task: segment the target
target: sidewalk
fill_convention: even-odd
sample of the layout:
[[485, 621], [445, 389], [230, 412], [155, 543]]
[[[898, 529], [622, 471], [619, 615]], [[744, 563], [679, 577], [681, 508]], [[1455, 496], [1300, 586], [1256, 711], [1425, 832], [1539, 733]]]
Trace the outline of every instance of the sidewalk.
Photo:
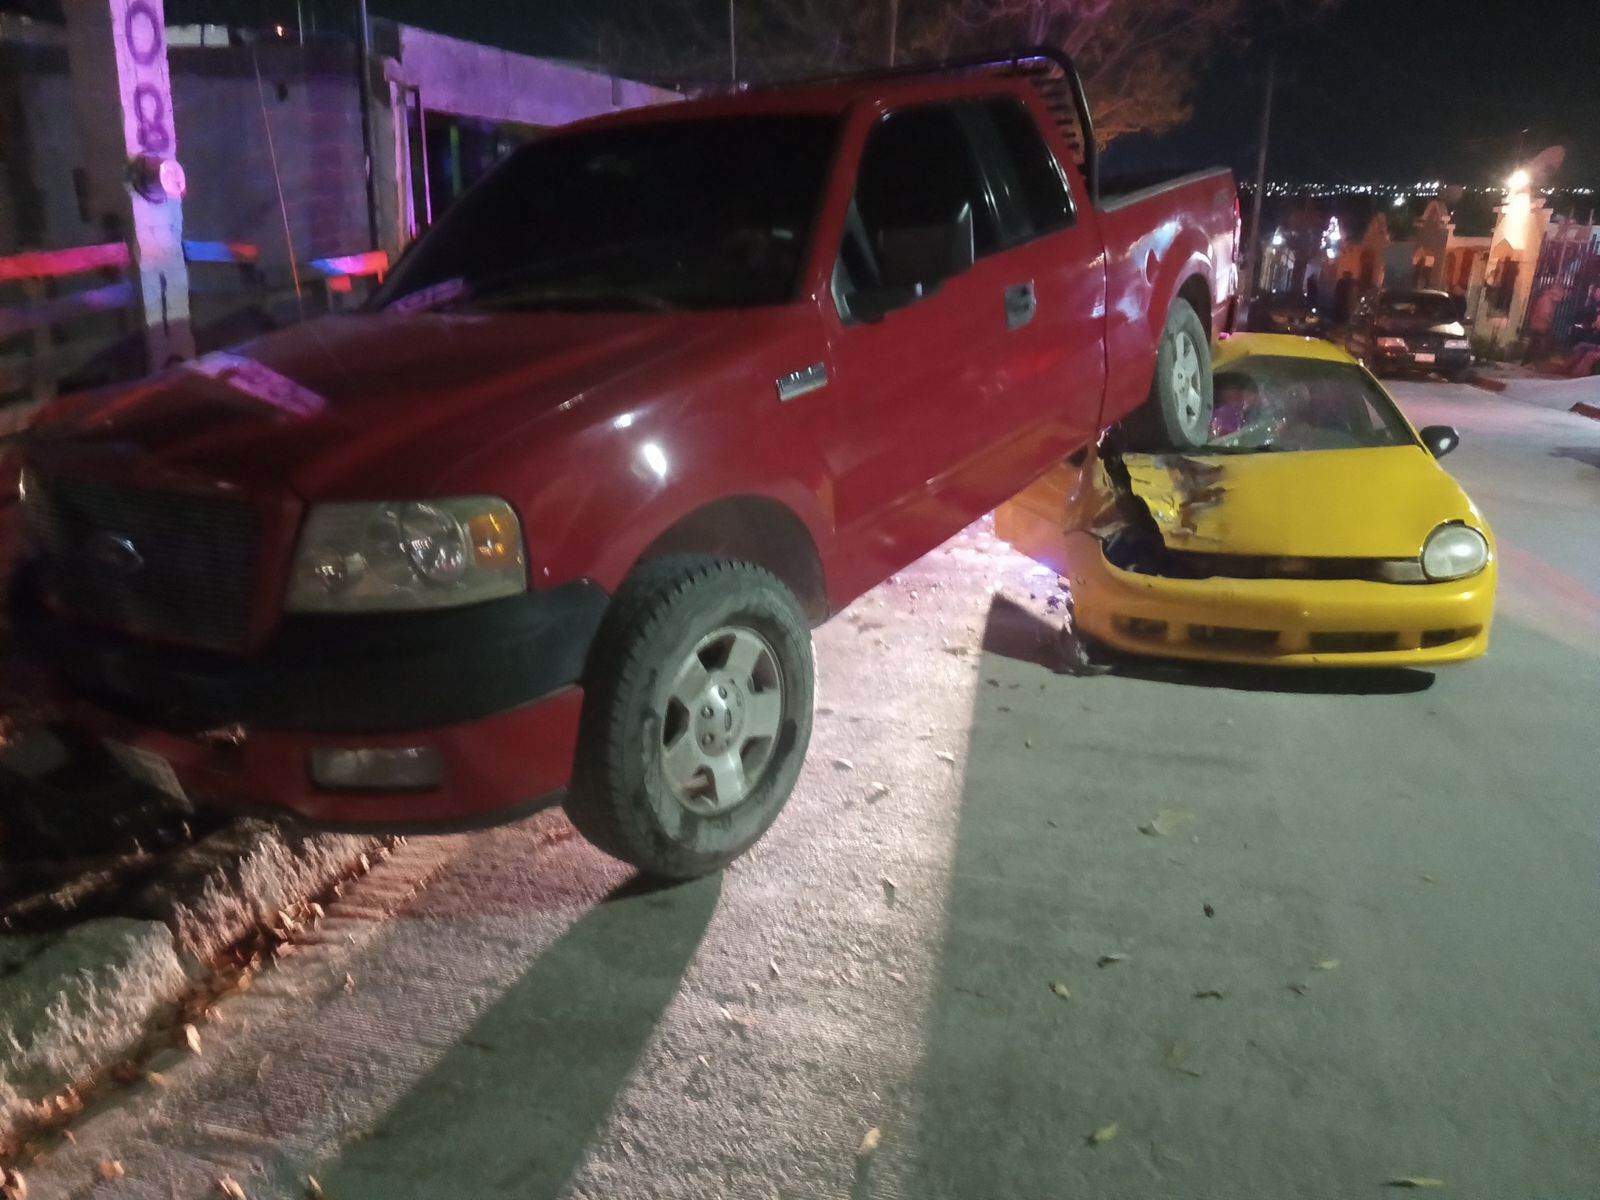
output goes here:
[[1482, 385], [1510, 400], [1552, 410], [1580, 412], [1587, 407], [1583, 415], [1600, 417], [1600, 376], [1581, 378], [1566, 378], [1543, 375], [1518, 365], [1485, 363], [1474, 369], [1484, 381]]

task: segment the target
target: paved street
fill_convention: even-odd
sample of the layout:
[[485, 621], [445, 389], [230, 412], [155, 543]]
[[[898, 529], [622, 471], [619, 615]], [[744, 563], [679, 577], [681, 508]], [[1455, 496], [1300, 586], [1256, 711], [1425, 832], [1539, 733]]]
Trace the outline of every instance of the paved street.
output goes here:
[[[401, 907], [383, 920], [353, 904], [203, 1032], [205, 1052], [165, 1084], [133, 1090], [29, 1171], [32, 1196], [202, 1197], [227, 1174], [251, 1197], [302, 1197], [309, 1172], [335, 1200], [417, 1197], [761, 1198], [1378, 1197], [1395, 1177], [1442, 1178], [1451, 1196], [1590, 1197], [1600, 1176], [1600, 1032], [1595, 745], [1600, 738], [1600, 423], [1466, 387], [1411, 382], [1394, 388], [1416, 423], [1453, 422], [1464, 442], [1448, 462], [1497, 528], [1503, 551], [1501, 606], [1489, 659], [1447, 672], [1341, 676], [1155, 669], [1082, 679], [1053, 672], [1042, 649], [1056, 583], [976, 527], [861, 601], [819, 633], [820, 709], [810, 762], [794, 800], [767, 840], [721, 879], [650, 891], [548, 816], [505, 831], [408, 845], [365, 882]], [[111, 1157], [126, 1175], [107, 1183], [94, 1166]]]

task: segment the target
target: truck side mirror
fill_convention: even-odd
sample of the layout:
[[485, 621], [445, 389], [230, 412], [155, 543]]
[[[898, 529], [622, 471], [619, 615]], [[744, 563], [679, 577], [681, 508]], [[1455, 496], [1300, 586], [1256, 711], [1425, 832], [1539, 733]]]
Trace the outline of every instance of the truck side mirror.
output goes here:
[[1460, 444], [1460, 437], [1456, 429], [1447, 425], [1435, 425], [1426, 427], [1419, 431], [1422, 441], [1435, 458], [1441, 458], [1455, 449]]

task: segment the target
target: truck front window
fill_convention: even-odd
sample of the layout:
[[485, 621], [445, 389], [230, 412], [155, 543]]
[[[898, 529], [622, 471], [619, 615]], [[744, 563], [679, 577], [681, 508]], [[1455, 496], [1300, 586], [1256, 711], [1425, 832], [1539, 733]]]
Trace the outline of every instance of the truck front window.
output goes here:
[[836, 141], [837, 121], [832, 116], [784, 115], [659, 121], [544, 139], [518, 150], [458, 203], [413, 248], [372, 301], [372, 307], [608, 310], [735, 307], [781, 303], [792, 298]]

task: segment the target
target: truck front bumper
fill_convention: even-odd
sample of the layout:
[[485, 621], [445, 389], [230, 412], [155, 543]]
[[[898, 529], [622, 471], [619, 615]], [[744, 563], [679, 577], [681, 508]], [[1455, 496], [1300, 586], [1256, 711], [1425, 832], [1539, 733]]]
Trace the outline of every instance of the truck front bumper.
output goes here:
[[[163, 759], [192, 800], [229, 809], [290, 816], [323, 827], [393, 832], [440, 830], [497, 823], [558, 801], [570, 781], [583, 698], [578, 681], [608, 599], [599, 588], [581, 583], [456, 610], [411, 614], [287, 618], [265, 646], [246, 657], [157, 645], [62, 619], [37, 602], [23, 579], [13, 594], [13, 620], [37, 686], [71, 724], [90, 734]], [[426, 766], [397, 784], [381, 770], [364, 779], [359, 763], [386, 758]], [[332, 781], [323, 765], [331, 753], [359, 767]]]

